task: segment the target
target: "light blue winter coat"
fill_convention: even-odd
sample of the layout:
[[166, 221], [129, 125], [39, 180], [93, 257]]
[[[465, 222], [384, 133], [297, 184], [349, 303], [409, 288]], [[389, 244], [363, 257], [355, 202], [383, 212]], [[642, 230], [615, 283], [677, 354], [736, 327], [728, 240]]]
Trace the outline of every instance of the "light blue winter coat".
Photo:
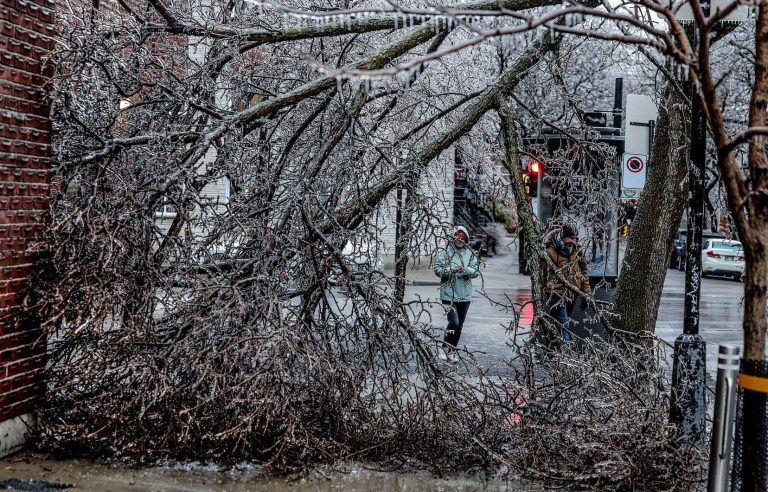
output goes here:
[[[467, 302], [471, 301], [473, 292], [472, 279], [479, 275], [478, 260], [476, 255], [469, 246], [456, 250], [452, 241], [446, 248], [438, 253], [433, 272], [441, 279], [440, 298], [445, 301]], [[454, 234], [460, 230], [470, 237], [465, 227], [459, 226], [454, 230]], [[465, 269], [460, 273], [454, 273], [453, 269], [461, 265]]]

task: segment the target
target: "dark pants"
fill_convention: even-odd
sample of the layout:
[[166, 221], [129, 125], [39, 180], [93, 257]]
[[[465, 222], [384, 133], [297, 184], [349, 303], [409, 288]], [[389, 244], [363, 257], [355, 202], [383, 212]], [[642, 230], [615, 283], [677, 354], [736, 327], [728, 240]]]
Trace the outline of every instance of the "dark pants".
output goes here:
[[566, 298], [562, 298], [554, 294], [551, 294], [548, 301], [549, 313], [561, 326], [561, 330], [563, 341], [567, 343], [573, 342], [573, 338], [571, 332], [570, 333], [571, 318], [574, 308], [574, 302], [570, 301]]
[[458, 344], [463, 326], [470, 304], [470, 302], [452, 302], [443, 300], [442, 303], [447, 306], [453, 305], [452, 308], [456, 310], [458, 324], [451, 322], [451, 317], [449, 312], [449, 322], [445, 332], [444, 340], [445, 344], [455, 348]]

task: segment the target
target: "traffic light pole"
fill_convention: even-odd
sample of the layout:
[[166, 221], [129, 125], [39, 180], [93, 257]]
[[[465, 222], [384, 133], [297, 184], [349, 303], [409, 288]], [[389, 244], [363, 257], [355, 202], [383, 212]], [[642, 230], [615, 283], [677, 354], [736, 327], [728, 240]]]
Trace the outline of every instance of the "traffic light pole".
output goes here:
[[[542, 181], [543, 165], [530, 154], [524, 153], [533, 159], [522, 173], [525, 193], [527, 197], [538, 200], [539, 192]], [[518, 258], [519, 262], [518, 273], [528, 275], [531, 273], [529, 268], [527, 255], [526, 251], [524, 235], [520, 233], [519, 238], [519, 247]], [[537, 213], [537, 207], [532, 207], [535, 216]]]
[[[704, 216], [705, 170], [706, 148], [706, 124], [699, 94], [699, 88], [690, 83], [690, 94], [692, 103], [691, 120], [690, 157], [688, 169], [689, 184], [688, 199], [684, 322], [683, 333], [675, 340], [670, 411], [670, 420], [677, 432], [677, 437], [693, 444], [700, 445], [704, 443], [705, 433], [706, 345], [699, 333], [700, 305], [702, 270], [702, 236]], [[688, 32], [694, 52], [698, 49], [696, 28]]]

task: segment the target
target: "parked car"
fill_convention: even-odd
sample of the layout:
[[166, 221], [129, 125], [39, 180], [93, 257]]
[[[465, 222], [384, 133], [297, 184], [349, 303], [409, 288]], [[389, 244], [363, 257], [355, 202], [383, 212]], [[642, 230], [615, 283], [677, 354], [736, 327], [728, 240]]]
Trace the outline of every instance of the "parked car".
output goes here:
[[347, 243], [342, 251], [342, 255], [347, 259], [350, 265], [354, 267], [354, 271], [358, 273], [381, 272], [383, 268], [383, 260], [371, 250], [369, 245], [366, 243], [354, 245], [351, 241]]
[[219, 241], [206, 245], [201, 245], [196, 252], [196, 258], [199, 264], [207, 266], [228, 264], [239, 257], [244, 252], [239, 242], [235, 240], [229, 240], [227, 241]]
[[739, 279], [743, 277], [745, 266], [744, 255], [742, 243], [734, 240], [709, 239], [704, 242], [702, 253], [702, 276], [705, 277], [712, 275], [730, 276]]
[[[670, 258], [669, 268], [676, 268], [681, 271], [685, 270], [687, 250], [687, 229], [679, 229], [676, 237], [673, 242]], [[723, 234], [704, 230], [702, 234], [702, 240], [705, 241], [709, 239], [727, 239]]]
[[208, 254], [204, 257], [204, 261], [215, 262], [219, 262], [227, 259], [236, 257], [242, 252], [241, 250], [240, 243], [236, 242], [225, 244], [217, 242], [209, 245], [206, 252]]

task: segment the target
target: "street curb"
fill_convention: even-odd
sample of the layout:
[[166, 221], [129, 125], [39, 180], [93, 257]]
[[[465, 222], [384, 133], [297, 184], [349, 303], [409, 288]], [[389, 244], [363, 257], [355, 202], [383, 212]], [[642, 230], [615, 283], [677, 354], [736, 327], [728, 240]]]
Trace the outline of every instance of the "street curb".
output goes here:
[[418, 280], [414, 280], [412, 281], [407, 281], [405, 282], [409, 285], [418, 286], [439, 286], [442, 284], [438, 281], [432, 281]]

